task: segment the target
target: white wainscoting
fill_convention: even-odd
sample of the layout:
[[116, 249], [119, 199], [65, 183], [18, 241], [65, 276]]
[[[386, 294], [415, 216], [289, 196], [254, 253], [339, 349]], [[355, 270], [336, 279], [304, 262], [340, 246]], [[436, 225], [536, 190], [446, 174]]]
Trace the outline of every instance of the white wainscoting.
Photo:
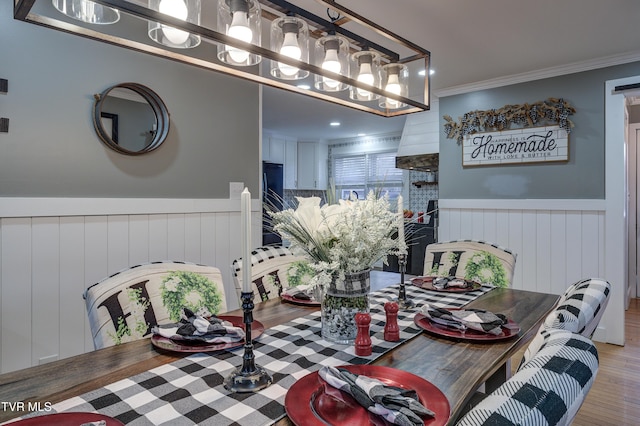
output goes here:
[[[240, 200], [142, 199], [84, 199], [0, 198], [0, 371], [4, 373], [94, 350], [82, 294], [88, 286], [118, 271], [143, 262], [168, 260], [193, 262], [216, 266], [222, 271], [229, 309], [237, 308], [238, 303], [230, 271], [231, 262], [240, 255]], [[252, 200], [252, 233], [255, 247], [261, 244], [261, 209], [259, 200]]]
[[[605, 200], [441, 200], [439, 202], [439, 219], [438, 240], [475, 239], [496, 243], [513, 251], [517, 256], [513, 287], [518, 289], [557, 294], [562, 294], [570, 284], [583, 278], [598, 277], [605, 278]], [[603, 341], [606, 324], [602, 321], [595, 339]]]

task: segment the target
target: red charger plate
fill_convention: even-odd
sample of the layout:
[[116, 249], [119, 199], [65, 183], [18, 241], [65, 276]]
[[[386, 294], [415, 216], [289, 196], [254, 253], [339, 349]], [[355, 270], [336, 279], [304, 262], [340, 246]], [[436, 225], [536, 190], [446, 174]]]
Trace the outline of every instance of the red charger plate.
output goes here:
[[95, 422], [103, 420], [105, 421], [107, 426], [123, 426], [123, 423], [111, 417], [96, 413], [80, 412], [64, 412], [62, 413], [57, 413], [47, 414], [20, 420], [16, 422], [11, 423], [11, 425], [28, 426], [77, 426], [83, 423]]
[[414, 317], [414, 323], [419, 327], [431, 334], [438, 336], [472, 341], [488, 342], [509, 339], [517, 335], [520, 331], [520, 327], [516, 322], [509, 320], [502, 328], [503, 332], [499, 335], [495, 335], [474, 330], [467, 329], [464, 334], [460, 331], [443, 325], [432, 322], [428, 317], [420, 313], [416, 313]]
[[284, 294], [282, 296], [281, 294], [281, 299], [286, 302], [299, 305], [315, 307], [320, 307], [321, 303], [313, 299], [309, 300], [297, 299], [290, 295]]
[[416, 277], [411, 279], [412, 285], [428, 290], [443, 292], [458, 293], [463, 293], [467, 292], [474, 291], [482, 287], [482, 284], [474, 281], [471, 281], [472, 286], [463, 288], [462, 287], [458, 287], [438, 288], [433, 286], [433, 281], [434, 277]]
[[[203, 343], [196, 343], [178, 342], [162, 336], [156, 335], [151, 336], [151, 342], [153, 346], [159, 349], [167, 351], [186, 353], [212, 352], [240, 347], [244, 345], [244, 340], [235, 342], [211, 344]], [[221, 315], [217, 316], [222, 320], [230, 322], [233, 326], [245, 328], [244, 320], [242, 316], [232, 316]], [[254, 320], [251, 325], [252, 339], [258, 338], [264, 331], [264, 326], [261, 322]]]
[[[325, 426], [329, 424], [333, 426], [371, 425], [380, 426], [390, 424], [382, 418], [369, 412], [355, 401], [350, 395], [330, 386], [319, 375], [317, 371], [303, 377], [294, 384], [288, 391], [285, 398], [285, 409], [291, 421], [298, 426]], [[433, 384], [411, 373], [390, 367], [370, 365], [347, 365], [342, 367], [354, 373], [375, 378], [387, 384], [407, 389], [413, 389], [417, 392], [420, 402], [435, 413], [435, 418], [426, 417], [424, 424], [430, 426], [445, 425], [450, 417], [450, 405], [445, 395]]]

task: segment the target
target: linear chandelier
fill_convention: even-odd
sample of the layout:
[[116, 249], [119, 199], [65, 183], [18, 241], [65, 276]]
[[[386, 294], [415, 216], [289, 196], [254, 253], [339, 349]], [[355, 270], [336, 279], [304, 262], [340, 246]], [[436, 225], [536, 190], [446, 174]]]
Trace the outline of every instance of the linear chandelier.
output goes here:
[[[382, 116], [389, 117], [429, 110], [430, 100], [429, 73], [431, 53], [332, 0], [315, 0], [326, 8], [328, 20], [284, 0], [217, 0], [158, 0], [125, 0], [14, 0], [14, 19], [40, 25], [219, 72]], [[269, 40], [263, 40], [263, 25], [269, 36]]]

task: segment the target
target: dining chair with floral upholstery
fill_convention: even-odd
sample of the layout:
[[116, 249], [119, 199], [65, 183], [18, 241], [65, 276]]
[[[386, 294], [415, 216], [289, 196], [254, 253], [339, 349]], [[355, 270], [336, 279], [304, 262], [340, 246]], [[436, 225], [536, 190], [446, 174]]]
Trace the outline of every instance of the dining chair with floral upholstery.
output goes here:
[[520, 365], [527, 363], [544, 345], [549, 336], [546, 331], [554, 329], [568, 330], [586, 337], [591, 338], [596, 330], [608, 303], [611, 287], [609, 282], [600, 278], [590, 278], [578, 281], [570, 285], [560, 298], [555, 308], [545, 319], [538, 332], [525, 351]]
[[516, 254], [510, 250], [488, 242], [476, 240], [455, 240], [453, 241], [432, 243], [426, 246], [423, 272], [423, 276], [454, 276], [472, 281], [493, 285], [497, 287], [510, 287], [512, 283], [514, 270], [516, 262]]
[[556, 329], [547, 331], [548, 335], [545, 346], [541, 349], [508, 380], [471, 409], [457, 422], [455, 426], [510, 425], [562, 426], [570, 425], [582, 404], [593, 383], [599, 367], [599, 363], [597, 349], [591, 340], [585, 336], [566, 330]]
[[[279, 297], [283, 290], [289, 286], [290, 274], [290, 269], [298, 262], [304, 261], [304, 257], [295, 255], [288, 248], [278, 245], [262, 246], [255, 249], [251, 252], [251, 278], [253, 285], [253, 291], [257, 293], [259, 300], [264, 301]], [[242, 288], [242, 258], [237, 258], [232, 263], [232, 274], [239, 301]]]
[[147, 263], [131, 267], [116, 273], [87, 288], [83, 295], [85, 302], [95, 349], [98, 349], [151, 336], [151, 329], [154, 325], [178, 321], [185, 307], [196, 313], [205, 315], [227, 312], [227, 303], [221, 274], [219, 269], [215, 267], [185, 262], [172, 262], [166, 261]]

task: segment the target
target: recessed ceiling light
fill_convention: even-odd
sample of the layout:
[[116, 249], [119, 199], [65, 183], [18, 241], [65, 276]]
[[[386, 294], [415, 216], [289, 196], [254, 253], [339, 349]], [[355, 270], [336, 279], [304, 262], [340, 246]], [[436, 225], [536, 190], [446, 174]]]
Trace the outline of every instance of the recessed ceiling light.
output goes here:
[[435, 73], [435, 70], [434, 69], [430, 69], [430, 70], [429, 74], [432, 75], [436, 74]]
[[333, 126], [340, 126], [340, 122], [331, 122], [330, 125]]
[[367, 135], [364, 133], [358, 133], [357, 137], [358, 136], [359, 137], [363, 137]]
[[426, 74], [426, 72], [423, 68], [423, 70], [420, 70], [418, 73], [418, 75], [423, 76], [427, 75]]
[[[417, 73], [421, 76], [425, 76], [426, 75], [426, 71], [425, 70], [421, 70]], [[429, 75], [431, 75], [435, 74], [435, 70], [434, 69], [430, 69], [429, 71]]]
[[297, 86], [299, 88], [305, 90], [309, 90], [310, 88], [310, 86], [306, 84], [301, 84]]

